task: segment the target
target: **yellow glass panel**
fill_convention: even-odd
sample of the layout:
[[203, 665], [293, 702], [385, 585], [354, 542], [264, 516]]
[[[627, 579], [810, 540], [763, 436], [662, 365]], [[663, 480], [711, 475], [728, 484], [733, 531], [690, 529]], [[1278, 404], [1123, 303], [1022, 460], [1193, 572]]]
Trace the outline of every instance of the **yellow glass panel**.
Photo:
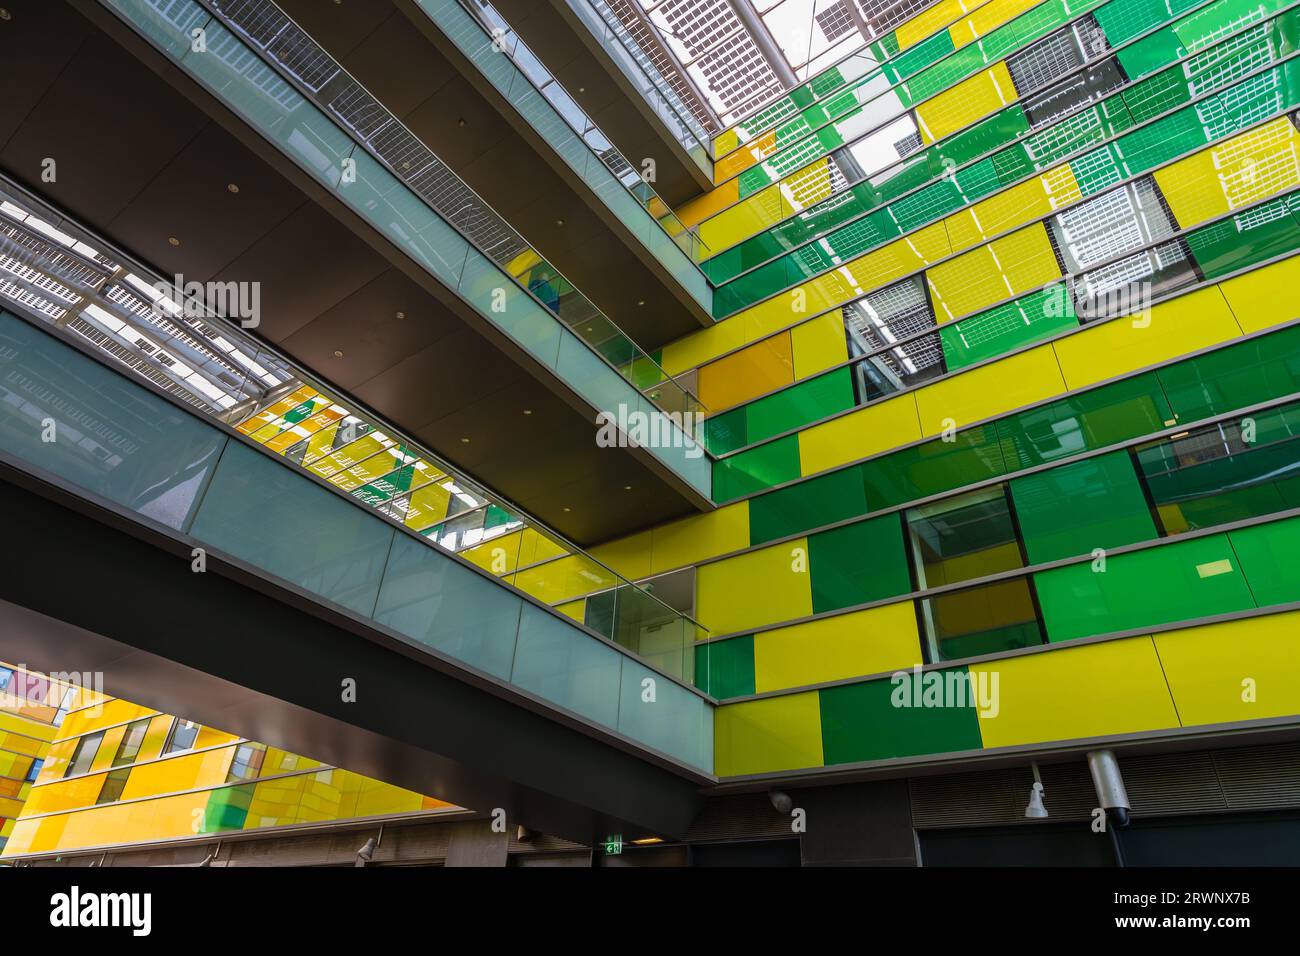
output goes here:
[[556, 605], [593, 592], [610, 588], [620, 583], [618, 578], [586, 556], [571, 555], [566, 557], [527, 569], [513, 576], [510, 583], [547, 604]]
[[133, 768], [120, 798], [126, 800], [224, 783], [235, 749], [231, 746], [209, 751], [187, 753], [137, 765]]
[[983, 309], [997, 302], [1041, 286], [1059, 277], [1061, 272], [1043, 223], [1035, 223], [1023, 229], [958, 256], [927, 271], [927, 276], [938, 321], [942, 324]]
[[783, 622], [812, 614], [811, 586], [808, 565], [807, 539], [803, 538], [728, 558], [699, 567], [697, 574], [697, 619], [716, 636], [758, 626]]
[[914, 394], [909, 394], [855, 411], [798, 433], [798, 438], [802, 475], [811, 475], [845, 463], [894, 449], [922, 437]]
[[779, 222], [796, 211], [784, 196], [781, 183], [776, 183], [764, 188], [700, 223], [699, 236], [709, 247], [711, 254], [715, 254]]
[[906, 669], [922, 662], [915, 611], [911, 602], [902, 602], [756, 634], [754, 638], [755, 690], [759, 693]]
[[659, 573], [694, 564], [702, 560], [748, 547], [749, 543], [749, 501], [741, 501], [704, 514], [689, 517], [652, 529], [652, 573]]
[[585, 614], [586, 598], [575, 601], [567, 602], [557, 605], [555, 609], [578, 622], [582, 624], [585, 620]]
[[846, 334], [842, 310], [835, 309], [807, 322], [794, 327], [790, 332], [795, 380], [800, 380], [843, 362], [848, 358]]
[[712, 144], [713, 156], [715, 159], [723, 156], [735, 149], [740, 145], [739, 136], [734, 129], [729, 129], [719, 134], [714, 140]]
[[738, 180], [733, 179], [683, 204], [675, 210], [679, 220], [688, 228], [698, 224], [739, 200], [739, 185]]
[[1232, 138], [1156, 171], [1154, 175], [1180, 226], [1186, 228], [1300, 184], [1300, 135], [1289, 119], [1282, 117], [1263, 126]]
[[1291, 612], [1154, 634], [1155, 644], [1183, 724], [1188, 726], [1300, 715], [1300, 655], [1297, 640], [1300, 612]]
[[956, 49], [986, 35], [992, 30], [1040, 2], [1040, 0], [992, 0], [977, 11], [951, 26], [949, 32]]
[[985, 748], [1141, 732], [1180, 726], [1151, 637], [1142, 637], [1050, 651], [970, 665], [972, 680], [997, 681], [997, 710], [982, 711], [978, 723]]
[[1296, 305], [1295, 293], [1300, 287], [1300, 256], [1293, 257], [1222, 282], [1218, 286], [1244, 332], [1249, 333], [1265, 329], [1300, 317], [1300, 311]]
[[59, 733], [61, 738], [80, 736], [100, 728], [154, 714], [155, 711], [124, 700], [111, 699], [98, 706], [70, 712], [65, 719]]
[[1057, 340], [1050, 346], [1055, 350], [1067, 387], [1072, 390], [1125, 374], [1235, 338], [1242, 333], [1217, 286], [1195, 291], [1152, 307], [1147, 316], [1121, 317]]
[[451, 492], [437, 483], [427, 485], [411, 493], [407, 513], [404, 519], [406, 526], [416, 531], [422, 531], [431, 527], [446, 517], [450, 504]]
[[948, 426], [962, 427], [1063, 393], [1067, 389], [1051, 346], [1044, 346], [1002, 359], [921, 388], [915, 394], [922, 433], [927, 436], [939, 434]]
[[941, 1], [899, 26], [894, 33], [900, 50], [905, 50], [935, 33], [962, 15], [983, 5], [979, 0], [939, 0]]
[[1016, 100], [1017, 94], [1005, 64], [999, 61], [991, 67], [955, 85], [917, 106], [914, 111], [925, 144], [933, 143]]
[[590, 549], [590, 555], [605, 564], [629, 580], [636, 580], [649, 576], [652, 572], [651, 552], [652, 548], [652, 532], [648, 530], [643, 532], [616, 540]]
[[731, 319], [721, 321], [711, 327], [692, 333], [664, 346], [661, 365], [668, 374], [675, 376], [703, 364], [720, 355], [743, 346], [746, 342], [743, 323]]
[[720, 706], [715, 712], [715, 771], [718, 776], [730, 776], [823, 766], [819, 695], [815, 691]]
[[1025, 222], [1048, 215], [1060, 207], [1082, 199], [1082, 194], [1070, 166], [1066, 164], [1040, 176], [1016, 185], [947, 218], [945, 222], [953, 250], [966, 249]]
[[511, 573], [519, 566], [526, 563], [520, 559], [520, 555], [523, 531], [516, 531], [458, 552], [460, 556], [481, 568], [499, 576]]
[[743, 349], [700, 367], [698, 380], [699, 398], [712, 413], [716, 413], [793, 382], [794, 378], [791, 338], [787, 332], [766, 338]]
[[775, 129], [762, 134], [745, 146], [715, 161], [714, 168], [714, 182], [719, 183], [737, 175], [777, 150], [777, 140]]

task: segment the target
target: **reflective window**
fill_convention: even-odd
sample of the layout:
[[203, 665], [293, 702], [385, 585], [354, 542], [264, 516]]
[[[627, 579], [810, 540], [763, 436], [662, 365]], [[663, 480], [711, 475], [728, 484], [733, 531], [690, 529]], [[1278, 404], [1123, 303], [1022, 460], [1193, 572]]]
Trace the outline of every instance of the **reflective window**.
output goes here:
[[193, 748], [201, 725], [177, 717], [174, 722], [166, 744], [162, 751], [163, 755], [189, 750]]
[[1019, 568], [1025, 565], [1004, 485], [1000, 485], [909, 510], [904, 515], [920, 588], [932, 588]]
[[34, 759], [24, 779], [27, 782], [34, 782], [39, 774], [45, 762], [43, 759]]
[[930, 662], [938, 662], [1033, 646], [1043, 643], [1043, 634], [1030, 580], [1023, 577], [948, 593], [918, 601]]
[[110, 766], [116, 767], [133, 763], [138, 755], [150, 722], [151, 718], [143, 718], [128, 725]]
[[87, 772], [92, 764], [104, 735], [102, 731], [82, 736], [78, 742], [65, 772], [64, 776], [68, 777]]
[[96, 800], [97, 805], [115, 802], [120, 799], [131, 770], [130, 766], [111, 771], [105, 778], [99, 794]]
[[260, 774], [267, 749], [265, 744], [250, 742], [240, 745], [236, 748], [227, 777], [228, 782], [256, 777]]

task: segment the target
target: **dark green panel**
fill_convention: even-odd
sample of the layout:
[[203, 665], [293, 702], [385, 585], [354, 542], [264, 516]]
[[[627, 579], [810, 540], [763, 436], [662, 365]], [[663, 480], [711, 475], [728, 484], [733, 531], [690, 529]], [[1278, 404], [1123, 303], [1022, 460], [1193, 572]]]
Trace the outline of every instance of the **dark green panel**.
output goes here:
[[1258, 607], [1300, 601], [1300, 517], [1233, 531], [1228, 534]]
[[1044, 406], [1002, 419], [996, 423], [1009, 471], [1016, 471], [1072, 456], [1089, 449], [1099, 448], [1161, 430], [1175, 423], [1155, 373], [1146, 373], [1061, 399]]
[[750, 500], [750, 544], [755, 545], [865, 514], [868, 508], [859, 467], [849, 467], [796, 484]]
[[[945, 685], [951, 683], [953, 692], [930, 697], [940, 702], [940, 706], [924, 706], [926, 697], [921, 697], [921, 706], [917, 706], [912, 691], [913, 672], [907, 672], [910, 680], [884, 679], [823, 689], [819, 692], [824, 761], [828, 765], [981, 749], [982, 744], [970, 678], [965, 667], [934, 672], [942, 675]], [[925, 680], [923, 676], [919, 684], [924, 694]], [[910, 706], [895, 706], [905, 702]]]
[[1181, 422], [1185, 424], [1300, 391], [1300, 326], [1292, 326], [1243, 342], [1236, 343], [1159, 370], [1156, 374]]
[[720, 700], [735, 697], [753, 695], [755, 691], [754, 645], [752, 634], [698, 645], [695, 648], [695, 685], [702, 690]]
[[799, 455], [797, 435], [792, 435], [715, 462], [713, 470], [713, 498], [718, 504], [797, 478], [799, 474]]
[[749, 441], [756, 442], [795, 428], [800, 427], [854, 407], [855, 402], [851, 368], [844, 367], [802, 382], [775, 394], [746, 405]]
[[1300, 245], [1300, 225], [1290, 212], [1284, 198], [1253, 208], [1249, 214], [1235, 216], [1195, 230], [1187, 235], [1187, 242], [1206, 279], [1212, 279], [1291, 251]]
[[868, 502], [873, 509], [901, 504], [999, 476], [1004, 473], [1003, 459], [993, 426], [982, 426], [957, 432], [952, 442], [936, 439], [865, 462], [861, 467]]
[[893, 513], [813, 535], [809, 539], [809, 559], [814, 614], [867, 603], [910, 592], [912, 587], [898, 513]]
[[1095, 562], [1087, 561], [1033, 576], [1049, 640], [1053, 642], [1172, 623], [1253, 608], [1255, 604], [1226, 533], [1159, 546], [1107, 558], [1104, 572], [1094, 570]]
[[1011, 491], [1024, 543], [1031, 565], [1089, 553], [1098, 548], [1108, 549], [1153, 539], [1159, 536], [1128, 451], [1117, 451], [1105, 455], [1025, 476], [1011, 482]]

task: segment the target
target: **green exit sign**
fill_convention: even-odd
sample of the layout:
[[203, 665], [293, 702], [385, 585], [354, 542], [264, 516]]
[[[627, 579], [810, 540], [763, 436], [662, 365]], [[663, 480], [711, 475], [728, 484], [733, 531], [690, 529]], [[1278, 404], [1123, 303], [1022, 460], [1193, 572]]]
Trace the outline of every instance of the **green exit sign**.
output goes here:
[[603, 845], [604, 851], [608, 855], [618, 855], [622, 853], [623, 847], [623, 839], [621, 834], [616, 834], [606, 838]]

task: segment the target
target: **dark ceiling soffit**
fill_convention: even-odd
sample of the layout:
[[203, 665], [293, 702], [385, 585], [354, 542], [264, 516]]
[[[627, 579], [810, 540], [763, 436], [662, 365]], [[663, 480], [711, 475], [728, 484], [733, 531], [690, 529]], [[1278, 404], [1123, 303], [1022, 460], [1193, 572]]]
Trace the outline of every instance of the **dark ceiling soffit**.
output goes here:
[[[10, 660], [44, 671], [103, 671], [106, 692], [257, 740], [266, 740], [326, 762], [484, 812], [498, 807], [533, 829], [582, 842], [596, 841], [624, 824], [679, 837], [694, 818], [707, 777], [653, 763], [653, 755], [635, 756], [630, 745], [465, 668], [461, 668], [209, 551], [206, 574], [192, 573], [190, 544], [0, 461], [0, 507], [11, 540], [25, 542], [0, 554], [0, 603], [0, 646]], [[342, 680], [356, 680], [356, 702], [342, 702]]]
[[[597, 423], [596, 416], [599, 411], [552, 372], [401, 251], [382, 234], [315, 181], [227, 107], [96, 0], [66, 0], [72, 6], [96, 26], [300, 190], [310, 200], [330, 214], [475, 331], [479, 333], [592, 424], [594, 445]], [[628, 440], [619, 446], [700, 512], [714, 510], [715, 504], [648, 450]], [[353, 401], [350, 391], [331, 386]]]
[[608, 206], [597, 198], [591, 188], [559, 155], [555, 148], [546, 141], [464, 54], [412, 0], [391, 0], [413, 25], [458, 72], [468, 80], [480, 94], [559, 176], [658, 279], [686, 309], [702, 328], [711, 328], [715, 323], [710, 311], [697, 301], [628, 228]]

